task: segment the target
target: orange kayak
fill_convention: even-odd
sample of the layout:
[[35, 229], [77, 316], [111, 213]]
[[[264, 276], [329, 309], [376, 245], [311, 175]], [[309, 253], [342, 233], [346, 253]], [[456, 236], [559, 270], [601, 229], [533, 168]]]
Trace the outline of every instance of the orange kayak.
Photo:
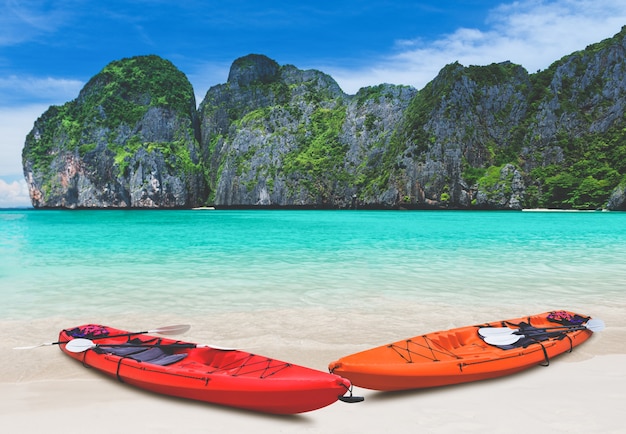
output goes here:
[[349, 355], [329, 364], [329, 371], [349, 379], [353, 385], [369, 389], [387, 391], [434, 387], [495, 378], [515, 373], [539, 364], [547, 365], [550, 359], [586, 341], [593, 333], [605, 327], [602, 321], [565, 311], [554, 311], [526, 317], [498, 321], [425, 334]]
[[282, 414], [295, 414], [319, 409], [340, 400], [357, 403], [361, 398], [343, 395], [352, 390], [350, 382], [340, 376], [242, 351], [201, 345], [164, 338], [129, 332], [99, 325], [89, 324], [60, 331], [59, 340], [61, 350], [71, 357], [78, 360], [85, 366], [94, 368], [120, 381], [152, 392], [263, 412]]

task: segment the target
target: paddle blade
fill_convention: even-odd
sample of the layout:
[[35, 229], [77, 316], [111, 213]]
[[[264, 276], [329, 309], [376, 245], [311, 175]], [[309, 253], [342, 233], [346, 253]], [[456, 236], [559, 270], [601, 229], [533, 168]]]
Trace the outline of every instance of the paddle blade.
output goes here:
[[520, 340], [524, 335], [503, 334], [499, 334], [501, 335], [496, 335], [484, 337], [484, 341], [489, 344], [497, 346], [504, 345], [509, 345], [514, 343]]
[[593, 318], [595, 319], [590, 319], [585, 325], [585, 327], [593, 332], [597, 332], [601, 331], [605, 329], [605, 324], [603, 320]]
[[191, 328], [191, 325], [182, 324], [178, 325], [167, 326], [152, 330], [150, 330], [146, 333], [156, 333], [164, 335], [173, 335], [185, 333], [187, 331]]
[[70, 352], [75, 353], [79, 353], [98, 346], [94, 342], [88, 339], [78, 338], [72, 340], [67, 343], [65, 349]]
[[478, 330], [478, 333], [483, 337], [493, 336], [506, 335], [510, 335], [520, 331], [517, 329], [513, 329], [506, 327], [483, 327]]

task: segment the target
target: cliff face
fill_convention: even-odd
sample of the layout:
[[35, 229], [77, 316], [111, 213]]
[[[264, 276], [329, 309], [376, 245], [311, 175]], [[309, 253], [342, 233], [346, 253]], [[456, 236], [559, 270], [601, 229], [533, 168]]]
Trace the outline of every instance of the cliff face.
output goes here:
[[27, 137], [23, 153], [24, 173], [29, 186], [32, 202], [35, 207], [97, 208], [102, 207], [135, 207], [140, 208], [185, 207], [196, 205], [206, 195], [199, 156], [198, 127], [193, 90], [187, 78], [170, 63], [155, 56], [145, 56], [113, 62], [106, 67], [83, 88], [77, 99], [59, 107], [52, 107], [40, 117]]
[[524, 90], [529, 87], [529, 75], [522, 67], [508, 63], [466, 68], [456, 63], [445, 67], [438, 76], [413, 98], [398, 128], [393, 146], [388, 149], [388, 170], [391, 174], [388, 195], [395, 194], [397, 201], [405, 206], [426, 205], [440, 207], [519, 209], [523, 200], [524, 184], [516, 163], [516, 129], [527, 115], [528, 103]]
[[484, 66], [447, 65], [423, 90], [385, 84], [361, 89], [356, 95], [345, 95], [332, 78], [322, 72], [281, 65], [262, 55], [249, 55], [233, 62], [227, 83], [211, 87], [196, 112], [191, 87], [185, 77], [168, 62], [153, 56], [115, 61], [88, 83], [75, 101], [48, 110], [35, 124], [24, 149], [24, 168], [34, 206], [103, 207], [183, 207], [204, 204], [230, 206], [509, 209], [532, 207], [626, 209], [626, 27], [614, 37], [556, 61], [549, 69], [533, 74], [509, 62]]
[[373, 90], [365, 89], [353, 98], [344, 94], [332, 78], [318, 71], [302, 71], [290, 65], [280, 66], [262, 56], [253, 55], [237, 60], [230, 71], [228, 83], [210, 88], [200, 108], [202, 146], [210, 163], [212, 199], [217, 206], [255, 205], [337, 207], [351, 206], [353, 195], [357, 193], [357, 183], [371, 154], [375, 154], [387, 143], [409, 100], [417, 92], [411, 88], [382, 85]]

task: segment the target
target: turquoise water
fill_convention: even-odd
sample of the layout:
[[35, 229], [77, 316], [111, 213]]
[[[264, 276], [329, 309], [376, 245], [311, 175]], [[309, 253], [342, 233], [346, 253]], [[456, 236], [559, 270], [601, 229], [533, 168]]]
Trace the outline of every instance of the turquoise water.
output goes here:
[[571, 213], [549, 212], [385, 211], [61, 211], [1, 210], [0, 217], [0, 319], [21, 319], [101, 313], [120, 315], [128, 313], [178, 313], [245, 312], [259, 309], [317, 307], [324, 309], [376, 309], [375, 303], [425, 303], [464, 307], [528, 302], [563, 307], [591, 304], [626, 306], [626, 213], [590, 212]]

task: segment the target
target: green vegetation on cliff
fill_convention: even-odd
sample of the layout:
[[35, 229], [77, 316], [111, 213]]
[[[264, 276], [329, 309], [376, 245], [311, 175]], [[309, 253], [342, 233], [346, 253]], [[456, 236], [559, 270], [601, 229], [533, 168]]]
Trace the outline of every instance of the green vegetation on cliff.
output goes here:
[[98, 107], [102, 107], [107, 115], [103, 122], [110, 128], [114, 128], [121, 123], [132, 125], [136, 124], [150, 107], [159, 107], [182, 113], [191, 114], [194, 109], [195, 100], [192, 86], [184, 74], [175, 67], [172, 63], [157, 56], [152, 55], [131, 58], [113, 62], [108, 65], [86, 85], [87, 89], [94, 90], [85, 92], [82, 103], [84, 115], [89, 115]]
[[621, 183], [626, 182], [626, 127], [624, 128], [614, 128], [604, 134], [590, 134], [561, 142], [565, 155], [564, 164], [554, 164], [534, 169], [532, 176], [544, 190], [538, 202], [538, 206], [545, 207], [583, 209], [594, 209], [603, 207], [612, 191]]
[[346, 154], [347, 146], [338, 139], [346, 116], [346, 107], [340, 104], [337, 108], [331, 109], [318, 107], [312, 114], [308, 123], [300, 124], [296, 136], [298, 148], [286, 155], [284, 161], [284, 172], [288, 175], [301, 177], [302, 183], [313, 195], [318, 196], [325, 202], [333, 192], [334, 182], [347, 182], [348, 175], [343, 168]]

